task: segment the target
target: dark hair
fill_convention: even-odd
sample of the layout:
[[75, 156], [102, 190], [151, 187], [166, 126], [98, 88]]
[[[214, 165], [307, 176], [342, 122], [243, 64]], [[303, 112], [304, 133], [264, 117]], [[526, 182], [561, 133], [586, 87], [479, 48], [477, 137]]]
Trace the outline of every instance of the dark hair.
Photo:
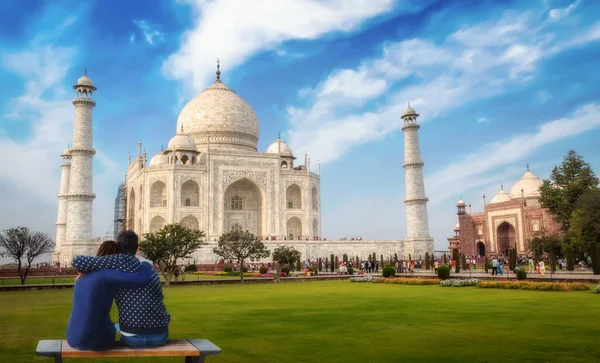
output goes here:
[[117, 254], [121, 253], [121, 250], [119, 246], [116, 241], [111, 240], [107, 240], [109, 241], [104, 241], [100, 246], [97, 252], [97, 256], [103, 256]]
[[122, 252], [127, 255], [134, 255], [137, 253], [138, 245], [139, 238], [135, 232], [130, 230], [127, 230], [120, 233], [117, 239], [119, 245]]

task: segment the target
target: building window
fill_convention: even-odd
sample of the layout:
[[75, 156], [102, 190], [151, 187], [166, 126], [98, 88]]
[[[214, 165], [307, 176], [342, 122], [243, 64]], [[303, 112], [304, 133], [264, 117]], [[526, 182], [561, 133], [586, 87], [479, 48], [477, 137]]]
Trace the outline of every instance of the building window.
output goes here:
[[236, 195], [237, 196], [232, 197], [231, 202], [231, 209], [234, 210], [242, 210], [242, 198]]
[[167, 201], [168, 200], [164, 199], [162, 201], [162, 207], [167, 207]]
[[234, 223], [231, 228], [231, 231], [234, 232], [242, 232], [243, 230], [242, 225], [238, 223]]
[[187, 198], [185, 201], [185, 206], [189, 207], [190, 205], [191, 207], [191, 199]]
[[537, 232], [538, 231], [540, 230], [540, 226], [538, 222], [533, 222], [532, 226], [532, 230]]

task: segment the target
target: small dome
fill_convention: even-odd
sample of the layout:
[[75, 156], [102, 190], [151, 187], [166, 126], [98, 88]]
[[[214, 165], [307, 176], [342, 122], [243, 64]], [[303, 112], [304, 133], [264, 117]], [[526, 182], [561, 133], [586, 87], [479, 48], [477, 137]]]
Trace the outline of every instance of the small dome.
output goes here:
[[163, 165], [168, 163], [168, 157], [162, 152], [160, 152], [153, 157], [152, 158], [149, 163], [149, 166]]
[[83, 76], [78, 79], [78, 80], [76, 85], [81, 86], [87, 86], [94, 87], [92, 80], [86, 75]]
[[455, 231], [459, 231], [460, 230], [460, 226], [459, 223], [457, 223], [454, 228]]
[[272, 143], [267, 149], [266, 153], [270, 153], [279, 154], [282, 156], [286, 156], [293, 157], [293, 153], [289, 145], [285, 142], [280, 139], [278, 139]]
[[419, 116], [413, 108], [409, 104], [406, 110], [404, 111], [403, 116], [403, 117], [410, 116]]
[[[516, 182], [510, 190], [510, 198], [533, 197], [540, 197], [539, 189], [542, 185], [542, 181], [538, 178], [531, 172], [528, 169], [523, 176]], [[520, 192], [522, 188], [523, 192]]]
[[465, 203], [461, 198], [457, 203], [456, 205], [459, 206], [465, 206]]
[[501, 189], [491, 201], [490, 203], [500, 203], [507, 202], [511, 200], [511, 198], [507, 192], [502, 188]]
[[193, 138], [186, 134], [179, 133], [170, 140], [168, 144], [168, 150], [178, 150], [197, 151], [195, 142]]
[[70, 148], [66, 148], [61, 155], [62, 156], [69, 156], [70, 154]]

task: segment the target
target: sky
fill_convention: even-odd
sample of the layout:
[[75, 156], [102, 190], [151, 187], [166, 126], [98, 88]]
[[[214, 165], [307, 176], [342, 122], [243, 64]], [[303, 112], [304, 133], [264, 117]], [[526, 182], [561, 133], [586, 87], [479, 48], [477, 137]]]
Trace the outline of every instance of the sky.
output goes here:
[[473, 212], [483, 210], [483, 194], [490, 200], [504, 184], [506, 190], [520, 178], [528, 166], [541, 179], [573, 148], [599, 173], [600, 169], [600, 71], [600, 20], [600, 2], [591, 0], [469, 1], [399, 0], [279, 0], [77, 1], [7, 0], [0, 4], [0, 229], [22, 225], [54, 236], [62, 151], [71, 143], [74, 115], [72, 86], [85, 70], [98, 88], [93, 118], [94, 148], [98, 151], [94, 159], [94, 236], [101, 237], [112, 232], [114, 197], [126, 170], [128, 152], [135, 156], [139, 139], [151, 158], [176, 132], [176, 118], [185, 104], [214, 81], [217, 58], [221, 64], [221, 79], [252, 106], [260, 121], [259, 151], [263, 151], [281, 134], [301, 161], [306, 150], [314, 164], [321, 161], [322, 236], [327, 238], [402, 239], [406, 234], [404, 198], [404, 145], [401, 115], [408, 103], [420, 113], [420, 139], [431, 235], [438, 250], [445, 249], [457, 220], [455, 203], [460, 198], [471, 204]]

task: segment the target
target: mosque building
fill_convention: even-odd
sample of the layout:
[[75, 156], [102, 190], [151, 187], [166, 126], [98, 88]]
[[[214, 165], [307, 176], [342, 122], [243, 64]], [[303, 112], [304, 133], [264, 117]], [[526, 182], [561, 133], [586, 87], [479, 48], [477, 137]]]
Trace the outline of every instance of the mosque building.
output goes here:
[[[175, 133], [164, 149], [149, 159], [138, 141], [136, 158], [128, 157], [128, 167], [124, 182], [119, 187], [115, 204], [115, 231], [130, 229], [141, 235], [157, 231], [167, 224], [177, 223], [204, 231], [208, 245], [203, 247], [193, 256], [197, 263], [212, 263], [220, 259], [212, 251], [223, 232], [247, 230], [262, 239], [270, 250], [284, 244], [296, 248], [307, 259], [345, 254], [365, 259], [374, 253], [378, 256], [421, 257], [433, 252], [433, 240], [429, 235], [425, 192], [418, 134], [417, 112], [409, 106], [402, 116], [405, 141], [405, 157], [407, 225], [407, 240], [326, 240], [322, 239], [320, 169], [319, 161], [314, 168], [306, 151], [299, 161], [288, 144], [279, 137], [263, 152], [258, 150], [259, 120], [249, 104], [221, 81], [221, 73], [218, 64], [215, 81], [185, 105], [178, 116]], [[94, 254], [98, 244], [91, 239], [92, 186], [91, 159], [93, 155], [91, 129], [93, 108], [96, 104], [91, 97], [96, 88], [85, 74], [75, 87], [77, 91], [73, 146], [63, 153], [56, 251], [53, 258], [54, 262], [68, 263], [76, 254]]]
[[517, 254], [528, 254], [528, 241], [537, 233], [543, 230], [552, 233], [558, 231], [560, 227], [554, 220], [552, 214], [540, 204], [540, 188], [542, 181], [533, 174], [527, 165], [527, 170], [521, 178], [506, 192], [502, 183], [497, 194], [487, 204], [485, 195], [483, 195], [484, 212], [471, 213], [471, 206], [460, 200], [456, 203], [458, 218], [458, 222], [454, 229], [454, 236], [448, 238], [450, 251], [457, 247], [462, 254], [479, 256], [500, 255], [507, 256], [509, 249], [517, 248]]

